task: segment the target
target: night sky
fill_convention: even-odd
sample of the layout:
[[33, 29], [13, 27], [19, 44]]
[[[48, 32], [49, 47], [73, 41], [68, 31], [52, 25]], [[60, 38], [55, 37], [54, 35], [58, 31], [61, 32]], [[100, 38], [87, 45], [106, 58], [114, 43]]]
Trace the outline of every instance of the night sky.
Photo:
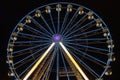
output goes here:
[[116, 18], [120, 18], [119, 10], [120, 12], [120, 10], [117, 4], [118, 3], [114, 1], [116, 0], [73, 0], [75, 1], [71, 0], [4, 0], [4, 2], [2, 1], [0, 1], [0, 80], [12, 80], [7, 77], [8, 65], [6, 63], [6, 51], [7, 45], [9, 38], [10, 35], [15, 26], [19, 21], [22, 17], [24, 17], [27, 13], [40, 6], [49, 3], [56, 2], [60, 1], [61, 2], [65, 1], [74, 2], [82, 5], [87, 7], [91, 9], [99, 15], [105, 22], [108, 26], [112, 35], [114, 41], [115, 47], [114, 49], [116, 60], [117, 58], [116, 62], [112, 63], [111, 66], [112, 64], [113, 75], [112, 75], [110, 80], [120, 80], [120, 76], [119, 78], [120, 72], [120, 55], [119, 51], [120, 47], [119, 45], [120, 41], [120, 28], [119, 23], [120, 23], [119, 19]]

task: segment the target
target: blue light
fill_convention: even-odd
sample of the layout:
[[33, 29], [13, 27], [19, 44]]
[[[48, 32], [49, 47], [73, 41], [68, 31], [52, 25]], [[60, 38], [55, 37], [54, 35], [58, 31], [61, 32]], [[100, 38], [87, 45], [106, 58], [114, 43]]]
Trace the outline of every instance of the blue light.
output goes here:
[[62, 41], [61, 40], [62, 36], [60, 34], [57, 34], [53, 35], [53, 41], [56, 42]]

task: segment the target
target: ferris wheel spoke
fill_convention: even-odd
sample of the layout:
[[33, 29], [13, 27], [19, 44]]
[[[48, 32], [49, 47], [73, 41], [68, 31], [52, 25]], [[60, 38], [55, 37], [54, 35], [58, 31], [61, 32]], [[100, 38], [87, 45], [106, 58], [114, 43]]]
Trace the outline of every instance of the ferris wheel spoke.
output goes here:
[[[85, 19], [86, 16], [87, 16], [87, 14], [85, 14], [81, 19], [79, 19], [79, 21], [76, 22], [67, 32], [64, 33], [64, 35], [68, 34], [68, 33], [71, 34], [71, 30], [73, 30], [78, 24], [81, 24], [81, 21], [84, 19]], [[77, 29], [78, 30], [78, 29]], [[74, 31], [73, 31], [74, 32]], [[70, 33], [69, 32], [70, 32]]]
[[25, 23], [25, 27], [31, 29], [33, 31], [38, 32], [37, 35], [39, 33], [50, 38], [52, 37], [50, 36], [44, 32], [42, 32], [26, 24]]
[[99, 36], [99, 35], [104, 33], [102, 32], [94, 32], [96, 33], [87, 34], [87, 36], [79, 37], [82, 38], [89, 38], [95, 36]]
[[[19, 56], [25, 55], [30, 53], [34, 51], [37, 50], [36, 48], [35, 50], [32, 49], [28, 51], [23, 52], [22, 54], [13, 55], [14, 58], [19, 57]], [[32, 50], [33, 50], [33, 51]]]
[[37, 67], [43, 60], [52, 48], [54, 47], [55, 43], [53, 42], [50, 46], [44, 53], [40, 58], [34, 65], [26, 75], [23, 80], [27, 80], [31, 75]]
[[90, 58], [86, 56], [84, 56], [80, 55], [82, 54], [74, 53], [79, 55], [83, 57], [81, 58], [83, 58], [92, 62], [102, 67], [103, 69], [105, 65], [100, 63], [96, 60]]
[[[56, 58], [56, 80], [59, 80], [59, 55], [57, 51]], [[58, 52], [58, 47], [56, 49]]]
[[[48, 78], [47, 74], [47, 70], [50, 70], [49, 64], [50, 66], [52, 64], [50, 63], [52, 58], [52, 56], [50, 60], [49, 58], [48, 64], [49, 63], [47, 66], [45, 73], [46, 74], [43, 74], [42, 80], [45, 80], [46, 78], [47, 76]], [[39, 78], [39, 80], [40, 80], [40, 79]]]
[[51, 58], [50, 54], [51, 56], [51, 53], [48, 53], [48, 54], [45, 58], [40, 64], [36, 70], [34, 71], [33, 76], [35, 76], [31, 79], [33, 80], [38, 79], [36, 80], [40, 80], [40, 79], [43, 75], [43, 74], [47, 67], [48, 63]]
[[58, 11], [58, 23], [57, 28], [58, 26], [57, 30], [57, 33], [61, 32], [60, 31], [60, 11]]
[[[67, 37], [72, 34], [74, 34], [74, 33], [79, 31], [84, 28], [90, 25], [95, 21], [93, 19], [92, 21], [82, 26], [74, 31], [71, 32], [67, 35], [65, 36]], [[86, 15], [85, 16], [86, 18]], [[75, 26], [76, 26], [76, 25], [75, 24]], [[72, 30], [72, 29], [71, 28], [71, 30]]]
[[80, 67], [77, 63], [72, 56], [68, 51], [64, 45], [63, 46], [62, 42], [59, 42], [59, 44], [60, 44], [62, 48], [70, 59], [76, 68], [83, 77], [85, 80], [89, 80], [89, 79]]
[[41, 13], [41, 17], [44, 22], [52, 34], [53, 35], [54, 34], [48, 23], [46, 21], [42, 15]]
[[[31, 58], [26, 59], [28, 60], [22, 61], [22, 63], [18, 63], [17, 66], [14, 64], [15, 69], [18, 69], [19, 67], [23, 67], [25, 63], [26, 64], [30, 62], [30, 61], [34, 61], [40, 56], [42, 55], [40, 54], [34, 55], [34, 57], [31, 53]], [[47, 48], [47, 47], [46, 46], [46, 48]]]
[[46, 72], [47, 72], [46, 75], [45, 80], [49, 80], [48, 79], [52, 70], [53, 65], [55, 58], [56, 53], [56, 49], [55, 49], [51, 58], [51, 61], [49, 66], [48, 67], [48, 68]]
[[18, 38], [30, 40], [39, 40], [37, 38], [25, 36], [17, 35]]
[[64, 28], [66, 21], [68, 17], [69, 13], [70, 12], [66, 11], [64, 19], [62, 23], [61, 29], [60, 30], [60, 34], [64, 35], [62, 33], [62, 32]]
[[49, 13], [52, 24], [55, 34], [56, 34], [57, 30], [56, 32], [56, 29], [54, 22], [55, 23], [53, 20], [53, 17], [51, 13]]
[[16, 44], [12, 43], [14, 44], [16, 48], [23, 47], [28, 47], [38, 45], [34, 43], [34, 44], [29, 43], [31, 44], [22, 44], [24, 43], [18, 44]]
[[[87, 47], [87, 51], [90, 52], [95, 53], [99, 53], [99, 54], [107, 56], [107, 54], [106, 53], [102, 51], [89, 49]], [[86, 51], [86, 48], [80, 47], [78, 48], [81, 50]], [[67, 44], [66, 43], [66, 45], [67, 45]]]
[[[105, 44], [107, 42], [99, 41], [90, 41], [92, 42], [88, 42], [87, 45], [91, 45], [100, 44]], [[86, 44], [86, 42], [82, 42], [81, 44]]]
[[[102, 61], [102, 65], [100, 60], [98, 61], [98, 60], [95, 60], [90, 58], [88, 56], [85, 56], [86, 54], [90, 52], [88, 52], [86, 53], [84, 52], [85, 51], [85, 49], [79, 48], [80, 51], [78, 52], [78, 50], [74, 51], [75, 54], [80, 55], [82, 58], [84, 58], [84, 59], [88, 60], [104, 68], [104, 65], [106, 65], [106, 63]], [[83, 57], [83, 54], [80, 54], [81, 50], [83, 53], [85, 53]], [[101, 53], [97, 51], [92, 51], [92, 52]], [[105, 53], [102, 53], [102, 55], [104, 54], [105, 55]], [[70, 48], [73, 48], [73, 47], [70, 47]], [[87, 49], [87, 51], [90, 51]], [[83, 52], [82, 50], [84, 50]], [[68, 46], [69, 47], [69, 46]], [[104, 64], [103, 64], [104, 63]]]
[[49, 38], [40, 36], [33, 35], [25, 33], [19, 32], [20, 35], [31, 37], [35, 38], [44, 39], [51, 40]]
[[[43, 68], [41, 72], [42, 74], [40, 76], [44, 76], [42, 75], [44, 71], [46, 70], [48, 64], [46, 64], [45, 68]], [[27, 73], [28, 72], [28, 70], [30, 70], [31, 67], [32, 67], [33, 65], [31, 67], [29, 69], [24, 71], [24, 73]], [[36, 61], [35, 63], [38, 61], [38, 58], [35, 60]], [[39, 58], [42, 57], [40, 56]], [[37, 78], [38, 80], [40, 79]], [[43, 61], [45, 61], [45, 59]], [[41, 69], [41, 66], [40, 66]], [[37, 60], [37, 61], [36, 60]]]
[[31, 18], [33, 22], [36, 26], [42, 30], [42, 29], [46, 32], [51, 36], [53, 35], [46, 29], [45, 28], [44, 26], [43, 26], [39, 23], [33, 18]]
[[[100, 77], [101, 76], [90, 67], [85, 62], [75, 55], [74, 53], [71, 52], [71, 53], [75, 58], [76, 59], [81, 62], [80, 63], [82, 63], [82, 64], [84, 68], [87, 69], [92, 75], [94, 75], [95, 77]], [[92, 72], [92, 73], [91, 72]], [[94, 73], [94, 74], [93, 74]]]
[[81, 33], [82, 32], [88, 31], [87, 30], [92, 28], [95, 27], [96, 24], [93, 24], [92, 22], [92, 24], [86, 27], [83, 28], [85, 29], [81, 29]]
[[78, 15], [78, 11], [76, 11], [68, 23], [65, 28], [62, 32], [63, 36], [66, 30], [72, 22], [77, 15]]
[[36, 31], [32, 30], [29, 28], [28, 27], [24, 27], [24, 31], [26, 28], [26, 31], [28, 31], [32, 34], [39, 35], [41, 34]]
[[40, 57], [38, 58], [34, 61], [32, 62], [34, 63], [32, 63], [23, 71], [19, 74], [19, 78], [21, 76], [28, 70], [33, 66]]
[[90, 58], [91, 59], [97, 60], [96, 61], [101, 63], [105, 65], [107, 64], [103, 61], [101, 60], [100, 60], [97, 58], [92, 56], [87, 53], [77, 49], [73, 47], [66, 44], [66, 46], [67, 46], [79, 52], [79, 53], [84, 55]]
[[62, 49], [60, 48], [61, 49], [60, 52], [62, 59], [63, 64], [66, 72], [67, 78], [67, 80], [71, 80], [70, 79], [67, 68], [64, 57], [63, 56]]
[[32, 49], [37, 48], [41, 46], [41, 47], [47, 45], [49, 45], [49, 43], [43, 43], [45, 44], [38, 45], [31, 47], [23, 49], [18, 51], [14, 51], [12, 54], [20, 53], [21, 52], [26, 51]]
[[76, 45], [76, 46], [88, 48], [98, 50], [108, 52], [110, 51], [107, 49], [100, 48], [91, 46], [79, 44], [72, 43], [70, 42], [66, 42], [67, 44]]
[[23, 66], [31, 61], [33, 61], [41, 55], [39, 54], [38, 54], [32, 58], [25, 60], [25, 62], [23, 62], [20, 64], [16, 66], [15, 67], [14, 65], [15, 69], [19, 69], [20, 67], [24, 67]]
[[75, 39], [65, 40], [69, 42], [70, 40], [70, 42], [81, 41], [103, 41], [108, 39], [106, 38], [89, 38], [87, 39], [82, 38], [78, 39]]
[[23, 44], [30, 43], [44, 43], [42, 42], [50, 43], [50, 41], [46, 40], [34, 40], [32, 41], [17, 41], [13, 43], [16, 44], [22, 44], [25, 43]]
[[28, 56], [19, 61], [15, 63], [14, 62], [14, 66], [20, 63], [33, 56], [34, 55], [38, 54], [39, 52], [47, 48], [49, 46], [45, 46], [47, 47], [44, 47], [34, 52]]
[[86, 34], [88, 34], [99, 31], [102, 29], [100, 28], [86, 32], [84, 32], [80, 34], [74, 35], [70, 37], [67, 37], [67, 39], [70, 39], [76, 37], [82, 36]]
[[46, 60], [46, 62], [39, 73], [39, 75], [37, 79], [40, 80], [45, 80], [45, 78], [47, 74], [47, 70], [51, 69], [50, 68], [49, 66], [51, 62], [52, 57], [50, 56], [54, 55], [52, 54], [51, 53], [49, 57], [51, 57], [47, 59], [49, 60]]
[[[99, 53], [99, 54], [107, 56], [108, 55], [104, 52], [98, 50], [86, 49], [90, 52]], [[82, 49], [81, 48], [81, 50], [82, 50]]]
[[87, 41], [76, 41], [78, 42], [72, 41], [68, 41], [71, 43], [75, 43], [85, 45], [92, 45], [101, 44], [105, 44], [106, 42], [102, 40], [101, 41], [99, 40], [93, 41], [89, 41], [85, 40]]

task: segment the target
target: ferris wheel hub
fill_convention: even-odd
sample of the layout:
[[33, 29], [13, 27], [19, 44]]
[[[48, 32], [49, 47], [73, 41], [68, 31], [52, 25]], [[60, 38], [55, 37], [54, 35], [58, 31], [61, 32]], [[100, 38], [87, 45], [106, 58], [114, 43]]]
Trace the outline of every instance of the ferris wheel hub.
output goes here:
[[60, 42], [62, 38], [63, 37], [59, 34], [55, 34], [54, 36], [53, 34], [53, 41], [56, 42]]

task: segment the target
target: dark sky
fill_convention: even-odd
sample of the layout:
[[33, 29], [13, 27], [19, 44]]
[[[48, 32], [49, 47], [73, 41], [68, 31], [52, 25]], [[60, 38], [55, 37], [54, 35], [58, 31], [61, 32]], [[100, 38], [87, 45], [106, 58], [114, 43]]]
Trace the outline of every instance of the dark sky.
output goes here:
[[75, 1], [71, 0], [4, 0], [4, 2], [1, 1], [0, 4], [0, 80], [10, 80], [7, 76], [8, 67], [6, 63], [6, 53], [7, 43], [10, 35], [15, 26], [22, 17], [29, 12], [35, 8], [36, 8], [42, 5], [52, 2], [65, 1], [74, 2], [82, 5], [87, 7], [91, 9], [99, 15], [105, 22], [108, 26], [112, 35], [114, 41], [115, 47], [114, 51], [115, 53], [116, 58], [117, 58], [116, 62], [112, 63], [113, 74], [110, 80], [120, 80], [119, 74], [120, 70], [120, 56], [119, 52], [120, 46], [119, 48], [120, 39], [119, 35], [120, 37], [119, 20], [118, 22], [117, 18], [120, 18], [119, 9], [118, 5], [116, 4], [115, 0], [73, 0]]

